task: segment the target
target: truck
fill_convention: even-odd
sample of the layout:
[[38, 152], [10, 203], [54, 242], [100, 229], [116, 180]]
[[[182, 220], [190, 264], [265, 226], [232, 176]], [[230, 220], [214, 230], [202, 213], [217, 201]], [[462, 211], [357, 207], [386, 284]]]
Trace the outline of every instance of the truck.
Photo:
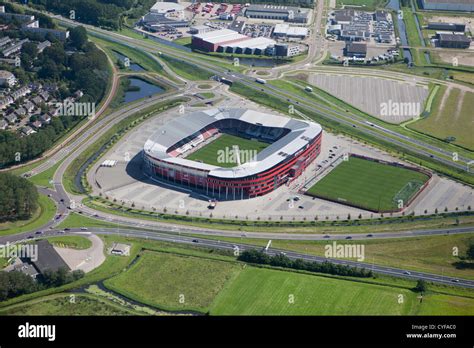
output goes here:
[[218, 201], [214, 199], [210, 199], [209, 202], [208, 209], [214, 209], [216, 206], [217, 202]]
[[256, 78], [256, 79], [255, 81], [261, 84], [265, 84], [268, 82], [264, 79], [260, 78]]

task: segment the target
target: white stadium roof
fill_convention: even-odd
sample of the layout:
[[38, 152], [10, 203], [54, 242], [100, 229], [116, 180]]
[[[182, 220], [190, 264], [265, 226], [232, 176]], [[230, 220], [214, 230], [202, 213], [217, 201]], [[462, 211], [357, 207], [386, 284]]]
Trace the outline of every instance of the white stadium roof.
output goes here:
[[[268, 170], [284, 160], [289, 155], [295, 154], [304, 147], [322, 131], [321, 126], [317, 123], [268, 114], [253, 110], [243, 109], [210, 109], [210, 110], [194, 112], [177, 118], [158, 129], [147, 141], [144, 146], [144, 153], [150, 157], [169, 163], [207, 171], [209, 175], [220, 178], [242, 178]], [[263, 126], [289, 129], [288, 133], [258, 153], [254, 161], [248, 162], [233, 168], [225, 168], [172, 156], [167, 153], [168, 149], [183, 139], [192, 135], [209, 125], [223, 119], [235, 119], [252, 124], [257, 124]]]

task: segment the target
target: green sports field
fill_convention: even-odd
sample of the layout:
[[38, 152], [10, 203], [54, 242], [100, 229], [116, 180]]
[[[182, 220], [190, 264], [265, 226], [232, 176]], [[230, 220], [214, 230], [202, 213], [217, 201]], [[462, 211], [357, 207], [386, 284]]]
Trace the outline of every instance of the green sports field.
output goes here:
[[314, 196], [341, 202], [356, 206], [373, 211], [385, 211], [396, 210], [398, 207], [398, 200], [403, 200], [404, 204], [412, 197], [429, 178], [427, 175], [416, 171], [363, 159], [351, 156], [348, 161], [343, 161], [327, 175], [308, 190], [307, 194]]
[[270, 145], [270, 144], [261, 142], [256, 140], [251, 140], [227, 134], [222, 134], [222, 135], [210, 143], [186, 157], [186, 159], [226, 168], [236, 167], [237, 163], [235, 159], [232, 155], [233, 146], [238, 146], [241, 154], [241, 162], [244, 163], [250, 161], [258, 153]]

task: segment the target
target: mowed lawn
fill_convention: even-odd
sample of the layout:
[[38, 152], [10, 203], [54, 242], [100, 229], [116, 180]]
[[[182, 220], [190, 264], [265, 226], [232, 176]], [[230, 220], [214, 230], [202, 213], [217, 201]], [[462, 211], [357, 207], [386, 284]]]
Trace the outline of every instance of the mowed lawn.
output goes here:
[[[415, 194], [419, 187], [428, 180], [428, 176], [422, 173], [416, 171], [354, 157], [350, 157], [348, 161], [344, 161], [341, 163], [306, 192], [310, 195], [350, 204], [374, 211], [382, 211], [398, 209], [398, 199], [403, 199], [405, 204], [413, 194]], [[410, 188], [406, 185], [410, 183], [415, 183]]]
[[474, 315], [474, 299], [470, 298], [433, 293], [425, 295], [421, 304], [418, 298], [419, 294], [407, 289], [365, 283], [282, 271], [251, 267], [246, 267], [232, 283], [223, 290], [216, 300], [210, 311], [210, 315]]
[[[216, 315], [406, 315], [417, 311], [416, 294], [409, 290], [328, 278], [324, 277], [275, 270], [246, 267], [232, 284], [219, 295], [211, 309], [211, 314]], [[398, 303], [399, 297], [404, 302]]]
[[204, 163], [221, 167], [229, 168], [237, 166], [237, 162], [233, 155], [233, 146], [239, 146], [241, 162], [244, 163], [253, 159], [255, 155], [270, 145], [270, 144], [261, 142], [256, 140], [251, 140], [227, 134], [222, 134], [218, 138], [186, 157], [186, 159]]
[[125, 272], [104, 282], [106, 287], [136, 301], [162, 309], [175, 310], [193, 310], [205, 313], [217, 294], [222, 290], [227, 281], [232, 278], [241, 270], [242, 266], [238, 263], [207, 259], [189, 256], [182, 256], [174, 254], [154, 252], [145, 252], [131, 268]]
[[407, 126], [410, 128], [420, 132], [425, 133], [443, 140], [450, 138], [451, 142], [464, 147], [470, 150], [474, 150], [474, 138], [472, 134], [473, 125], [474, 93], [470, 92], [461, 93], [460, 89], [451, 89], [449, 92], [441, 88], [438, 92], [450, 93], [446, 97], [444, 103], [440, 102], [443, 98], [442, 94], [436, 97], [436, 102], [430, 115]]

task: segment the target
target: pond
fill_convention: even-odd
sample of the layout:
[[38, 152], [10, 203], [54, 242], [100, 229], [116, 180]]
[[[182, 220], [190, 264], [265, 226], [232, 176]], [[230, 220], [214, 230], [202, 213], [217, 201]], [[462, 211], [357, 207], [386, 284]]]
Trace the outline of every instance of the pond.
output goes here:
[[166, 91], [161, 87], [141, 79], [137, 78], [129, 78], [130, 86], [133, 90], [129, 91], [125, 91], [124, 98], [124, 102], [127, 103], [131, 102], [158, 94], [164, 93]]
[[[145, 71], [145, 69], [141, 66], [139, 64], [133, 63], [131, 59], [129, 57], [130, 61], [130, 66], [127, 68], [133, 71]], [[124, 62], [127, 57], [124, 55], [118, 52], [114, 51], [114, 55], [119, 59], [120, 59], [123, 64]]]

